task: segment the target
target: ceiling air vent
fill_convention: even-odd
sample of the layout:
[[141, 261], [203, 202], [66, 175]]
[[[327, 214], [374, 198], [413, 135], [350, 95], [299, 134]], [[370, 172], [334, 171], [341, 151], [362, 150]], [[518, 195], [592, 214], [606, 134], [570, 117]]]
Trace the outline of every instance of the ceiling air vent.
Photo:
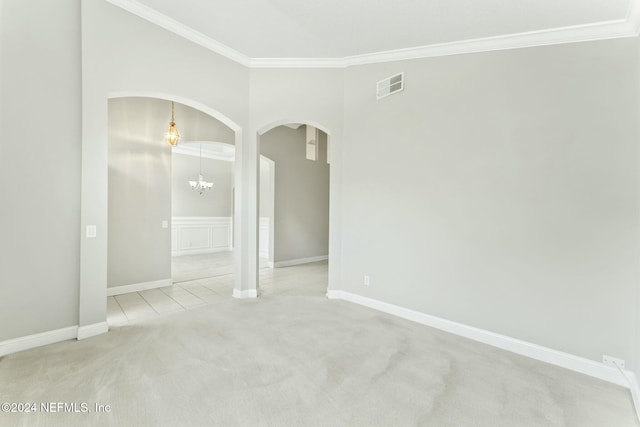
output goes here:
[[397, 74], [377, 82], [377, 90], [376, 94], [378, 99], [380, 99], [401, 91], [404, 89], [403, 79], [404, 73], [399, 73]]

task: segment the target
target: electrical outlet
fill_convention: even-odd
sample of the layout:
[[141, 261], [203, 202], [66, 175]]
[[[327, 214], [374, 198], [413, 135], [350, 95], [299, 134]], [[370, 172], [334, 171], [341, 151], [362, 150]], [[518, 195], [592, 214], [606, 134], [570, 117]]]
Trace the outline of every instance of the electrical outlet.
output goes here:
[[366, 275], [364, 277], [364, 285], [366, 286], [370, 286], [370, 276]]
[[613, 367], [618, 367], [622, 369], [626, 368], [625, 367], [625, 362], [623, 359], [615, 358], [611, 356], [605, 355], [603, 355], [603, 364]]

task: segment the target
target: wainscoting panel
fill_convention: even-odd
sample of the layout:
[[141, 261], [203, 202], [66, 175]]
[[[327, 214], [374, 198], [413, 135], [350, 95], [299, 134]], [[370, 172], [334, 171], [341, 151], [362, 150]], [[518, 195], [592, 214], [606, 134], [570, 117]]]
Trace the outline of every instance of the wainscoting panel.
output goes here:
[[233, 225], [231, 217], [172, 217], [172, 256], [186, 255], [228, 251], [232, 249], [232, 239]]
[[212, 247], [210, 232], [210, 227], [202, 226], [191, 226], [185, 225], [180, 228], [178, 232], [179, 237], [178, 244], [179, 250], [204, 250]]

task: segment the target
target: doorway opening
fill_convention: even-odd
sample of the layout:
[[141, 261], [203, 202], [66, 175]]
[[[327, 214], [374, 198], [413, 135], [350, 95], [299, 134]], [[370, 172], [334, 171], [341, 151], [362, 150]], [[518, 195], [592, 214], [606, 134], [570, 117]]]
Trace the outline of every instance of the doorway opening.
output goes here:
[[[227, 142], [211, 141], [188, 141], [172, 149], [172, 226], [171, 233], [172, 275], [173, 283], [179, 283], [219, 276], [232, 275], [234, 271], [233, 244], [233, 207], [235, 147]], [[196, 188], [201, 175], [204, 183], [213, 184], [210, 188]]]
[[[165, 140], [172, 103], [165, 99], [145, 97], [117, 97], [108, 100], [108, 182], [107, 315], [110, 325], [187, 309], [212, 301], [216, 296], [231, 295], [234, 281], [233, 227], [235, 139], [236, 132], [219, 120], [200, 110], [175, 102], [175, 121], [181, 135], [178, 145], [172, 148]], [[191, 188], [189, 181], [198, 180], [200, 174], [215, 185], [201, 194]], [[223, 276], [223, 280], [212, 283], [203, 280]], [[204, 155], [199, 155], [202, 146]]]
[[272, 269], [260, 270], [258, 281], [261, 296], [280, 295], [326, 295], [328, 279], [330, 166], [328, 160], [328, 134], [312, 125], [297, 123], [288, 123], [276, 126], [259, 135], [260, 160], [259, 201], [259, 255], [262, 260], [266, 260]]

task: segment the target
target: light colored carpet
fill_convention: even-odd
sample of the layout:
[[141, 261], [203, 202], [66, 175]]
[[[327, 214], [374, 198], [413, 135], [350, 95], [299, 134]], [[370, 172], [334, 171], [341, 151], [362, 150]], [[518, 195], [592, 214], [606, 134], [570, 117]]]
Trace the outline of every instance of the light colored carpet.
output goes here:
[[348, 426], [513, 427], [623, 427], [638, 426], [628, 392], [617, 386], [345, 302], [330, 301], [321, 296], [295, 296], [292, 277], [286, 286], [265, 285], [263, 296], [256, 300], [235, 300], [224, 295], [209, 305], [110, 330], [109, 334], [82, 341], [69, 341], [0, 358], [0, 402], [88, 402], [91, 409], [95, 403], [112, 405], [110, 414], [44, 413], [16, 414], [0, 413], [0, 426], [235, 426], [258, 427]]

